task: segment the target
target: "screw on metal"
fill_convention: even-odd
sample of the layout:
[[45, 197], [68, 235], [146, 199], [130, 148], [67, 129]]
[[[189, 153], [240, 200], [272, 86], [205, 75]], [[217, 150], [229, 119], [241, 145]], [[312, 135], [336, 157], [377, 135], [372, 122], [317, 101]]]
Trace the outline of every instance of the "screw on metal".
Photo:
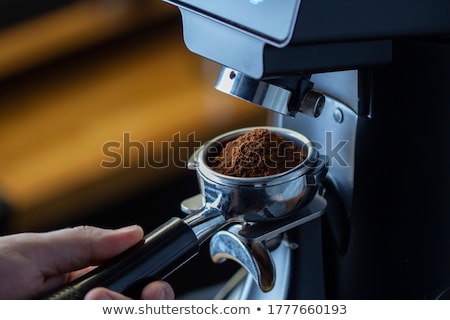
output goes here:
[[333, 116], [336, 122], [338, 123], [342, 123], [344, 119], [344, 115], [342, 110], [340, 108], [336, 108], [334, 111]]

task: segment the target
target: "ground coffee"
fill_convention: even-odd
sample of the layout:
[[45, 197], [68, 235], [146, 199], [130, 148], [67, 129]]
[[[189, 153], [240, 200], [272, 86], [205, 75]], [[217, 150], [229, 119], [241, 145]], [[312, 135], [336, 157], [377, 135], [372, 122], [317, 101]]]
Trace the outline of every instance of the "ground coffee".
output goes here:
[[218, 156], [213, 159], [210, 166], [217, 172], [225, 175], [237, 177], [262, 177], [277, 174], [288, 170], [300, 164], [305, 158], [302, 150], [291, 141], [286, 141], [281, 135], [264, 128], [258, 128], [248, 132], [227, 143]]

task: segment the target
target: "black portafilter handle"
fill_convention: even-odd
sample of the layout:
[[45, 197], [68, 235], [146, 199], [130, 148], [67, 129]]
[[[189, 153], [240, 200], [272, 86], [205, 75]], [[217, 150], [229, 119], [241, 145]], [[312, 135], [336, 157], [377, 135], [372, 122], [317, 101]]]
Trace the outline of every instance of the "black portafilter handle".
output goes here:
[[163, 279], [198, 253], [200, 244], [197, 236], [191, 227], [185, 220], [178, 218], [171, 219], [145, 236], [143, 241], [109, 261], [77, 279], [46, 295], [38, 298], [57, 300], [72, 300], [83, 299], [87, 292], [96, 287], [105, 287], [133, 298], [139, 298], [142, 289], [149, 282]]

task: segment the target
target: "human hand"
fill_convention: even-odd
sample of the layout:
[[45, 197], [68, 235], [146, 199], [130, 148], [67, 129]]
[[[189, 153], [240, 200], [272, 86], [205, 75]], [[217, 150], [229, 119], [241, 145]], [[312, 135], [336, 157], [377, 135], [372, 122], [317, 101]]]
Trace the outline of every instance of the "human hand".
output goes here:
[[[54, 289], [76, 278], [92, 269], [91, 266], [100, 264], [126, 250], [143, 239], [144, 231], [138, 226], [132, 226], [115, 230], [111, 230], [87, 226], [71, 228], [45, 233], [22, 233], [0, 237], [0, 299], [28, 299], [38, 296]], [[174, 299], [174, 294], [170, 285], [162, 281], [156, 281], [149, 284], [143, 289], [141, 299]], [[95, 288], [86, 294], [85, 299], [128, 299], [121, 294], [104, 288]]]

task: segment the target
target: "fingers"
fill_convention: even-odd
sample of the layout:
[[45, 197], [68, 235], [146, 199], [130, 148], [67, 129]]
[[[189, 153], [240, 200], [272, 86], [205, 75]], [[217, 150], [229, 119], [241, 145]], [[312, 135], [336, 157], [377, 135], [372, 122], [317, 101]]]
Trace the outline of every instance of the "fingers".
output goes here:
[[[172, 288], [167, 282], [161, 281], [154, 281], [149, 284], [143, 289], [141, 298], [144, 300], [173, 300], [175, 296], [174, 292]], [[95, 288], [87, 293], [85, 297], [86, 300], [118, 300], [131, 299], [119, 293], [109, 290], [105, 288]]]
[[174, 291], [173, 289], [167, 282], [163, 281], [156, 281], [149, 284], [143, 289], [141, 297], [144, 300], [173, 300], [175, 297]]
[[0, 266], [4, 276], [1, 280], [0, 297], [16, 298], [30, 298], [55, 288], [70, 280], [69, 271], [78, 270], [91, 265], [96, 265], [119, 254], [143, 239], [143, 229], [137, 226], [133, 226], [116, 230], [109, 230], [92, 227], [83, 227], [61, 230], [45, 233], [23, 233], [5, 236], [1, 236], [0, 247]]
[[96, 288], [91, 290], [86, 294], [85, 299], [86, 300], [128, 300], [131, 299], [119, 293], [109, 290], [105, 288]]

